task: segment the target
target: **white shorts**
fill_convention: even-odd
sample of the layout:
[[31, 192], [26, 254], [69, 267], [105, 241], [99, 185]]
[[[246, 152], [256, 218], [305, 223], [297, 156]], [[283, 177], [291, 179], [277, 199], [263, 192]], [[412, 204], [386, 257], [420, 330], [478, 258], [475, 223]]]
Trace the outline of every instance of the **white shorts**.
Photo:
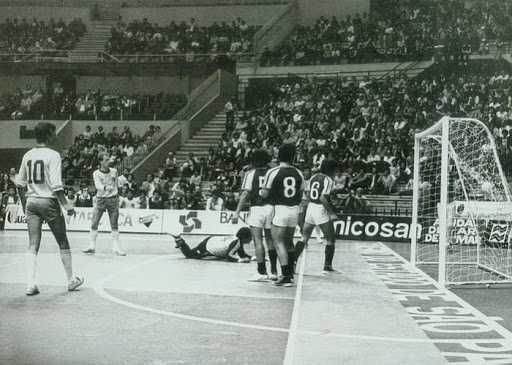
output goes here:
[[274, 210], [272, 205], [266, 205], [264, 206], [255, 206], [250, 208], [249, 215], [247, 223], [249, 226], [266, 229], [269, 229], [271, 226], [273, 214]]
[[299, 206], [294, 206], [276, 205], [274, 208], [274, 215], [272, 220], [272, 224], [279, 227], [290, 227], [295, 228], [298, 223]]
[[327, 211], [322, 204], [309, 203], [306, 213], [305, 220], [306, 223], [314, 225], [320, 225], [329, 222], [330, 218]]

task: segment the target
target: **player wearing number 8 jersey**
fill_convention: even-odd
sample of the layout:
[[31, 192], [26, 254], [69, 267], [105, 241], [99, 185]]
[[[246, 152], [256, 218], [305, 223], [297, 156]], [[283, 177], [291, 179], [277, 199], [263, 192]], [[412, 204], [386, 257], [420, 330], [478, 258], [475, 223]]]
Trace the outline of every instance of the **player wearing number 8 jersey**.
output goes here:
[[68, 290], [73, 291], [83, 283], [84, 279], [73, 276], [71, 252], [66, 232], [66, 224], [59, 203], [66, 209], [69, 215], [75, 215], [74, 208], [68, 205], [64, 193], [61, 172], [61, 159], [59, 153], [49, 148], [55, 137], [55, 125], [41, 121], [35, 128], [35, 134], [37, 146], [26, 153], [23, 157], [19, 173], [16, 179], [16, 183], [24, 211], [25, 211], [30, 243], [26, 259], [27, 281], [27, 289], [26, 294], [30, 296], [39, 294], [39, 290], [35, 282], [35, 276], [38, 252], [40, 247], [43, 221], [47, 222], [59, 246], [61, 259], [64, 267], [68, 282]]
[[327, 242], [325, 249], [324, 274], [339, 273], [339, 271], [332, 268], [332, 261], [334, 256], [335, 246], [335, 234], [333, 222], [338, 219], [329, 201], [329, 198], [334, 185], [332, 177], [335, 169], [335, 162], [331, 159], [326, 159], [322, 161], [320, 169], [321, 172], [314, 175], [309, 182], [309, 203], [307, 209], [301, 240], [297, 242], [295, 254], [296, 261], [302, 252], [310, 237], [314, 227], [319, 226], [323, 233]]
[[234, 224], [238, 223], [239, 215], [246, 202], [250, 201], [249, 217], [247, 223], [249, 224], [255, 247], [255, 251], [258, 264], [258, 274], [247, 280], [253, 282], [268, 281], [269, 279], [265, 263], [265, 248], [263, 242], [263, 232], [265, 232], [265, 239], [267, 243], [270, 261], [271, 261], [271, 275], [270, 279], [277, 280], [277, 254], [273, 242], [270, 231], [273, 214], [273, 207], [268, 200], [259, 195], [259, 191], [263, 184], [265, 175], [268, 170], [269, 155], [265, 150], [259, 149], [254, 151], [251, 157], [251, 164], [254, 168], [247, 172], [244, 177], [240, 199], [232, 220]]
[[304, 178], [302, 173], [292, 165], [295, 157], [296, 150], [294, 144], [285, 144], [279, 149], [278, 156], [280, 163], [277, 167], [270, 169], [265, 176], [263, 186], [259, 194], [264, 198], [269, 198], [271, 203], [274, 207], [274, 216], [272, 220], [271, 232], [274, 243], [281, 266], [282, 272], [282, 276], [275, 284], [279, 286], [291, 286], [293, 275], [293, 268], [295, 253], [295, 248], [293, 242], [293, 237], [295, 228], [298, 223], [299, 206], [302, 198], [302, 192], [304, 189]]

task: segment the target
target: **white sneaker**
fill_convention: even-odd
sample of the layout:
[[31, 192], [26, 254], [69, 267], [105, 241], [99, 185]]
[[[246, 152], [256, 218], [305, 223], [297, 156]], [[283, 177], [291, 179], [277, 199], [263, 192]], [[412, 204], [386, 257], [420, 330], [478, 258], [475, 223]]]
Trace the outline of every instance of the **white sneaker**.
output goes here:
[[258, 273], [254, 275], [247, 279], [247, 281], [252, 282], [267, 282], [270, 280], [268, 275], [266, 274], [260, 274]]
[[277, 273], [271, 273], [269, 277], [269, 279], [273, 281], [277, 281], [278, 279], [278, 277]]
[[113, 255], [120, 256], [126, 256], [126, 253], [119, 249], [117, 249], [113, 251]]
[[80, 251], [84, 253], [87, 254], [94, 254], [95, 252], [95, 248], [91, 247], [87, 247], [89, 248], [83, 249]]

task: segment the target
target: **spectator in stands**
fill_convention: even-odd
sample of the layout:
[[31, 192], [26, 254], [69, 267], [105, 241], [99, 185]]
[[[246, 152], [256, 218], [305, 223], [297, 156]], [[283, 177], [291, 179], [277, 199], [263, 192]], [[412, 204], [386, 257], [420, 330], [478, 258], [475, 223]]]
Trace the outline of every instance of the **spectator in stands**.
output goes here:
[[193, 152], [190, 152], [188, 157], [186, 161], [181, 165], [181, 170], [182, 176], [191, 176], [198, 166], [199, 166], [199, 162], [195, 156]]
[[160, 194], [159, 190], [155, 190], [150, 198], [148, 203], [149, 209], [164, 209], [164, 202]]
[[77, 200], [78, 198], [76, 194], [75, 193], [75, 189], [72, 187], [68, 187], [67, 189], [66, 196], [66, 200], [68, 205], [73, 208], [76, 207]]
[[214, 188], [211, 192], [211, 196], [206, 200], [206, 205], [205, 209], [208, 210], [216, 211], [220, 211], [224, 210], [224, 201], [219, 190], [215, 189]]
[[136, 199], [134, 196], [134, 190], [129, 188], [126, 194], [126, 197], [120, 197], [120, 208], [131, 209], [135, 209], [136, 207]]
[[9, 177], [9, 174], [5, 173], [3, 173], [2, 175], [1, 173], [0, 186], [0, 194], [5, 193], [8, 191], [8, 187], [13, 184]]
[[169, 152], [166, 159], [165, 164], [165, 175], [168, 180], [172, 180], [176, 175], [177, 170], [178, 166], [178, 162], [176, 158], [173, 153], [174, 152]]
[[137, 198], [135, 198], [134, 207], [136, 209], [149, 209], [149, 204], [146, 192], [144, 189], [140, 189], [139, 192], [139, 194]]
[[88, 207], [92, 208], [93, 206], [93, 198], [90, 194], [89, 192], [89, 188], [86, 186], [82, 186], [81, 188], [81, 192], [78, 194], [76, 202], [76, 207]]
[[201, 186], [202, 178], [199, 172], [199, 170], [195, 170], [189, 181], [190, 189], [195, 190], [195, 187], [199, 187]]
[[142, 182], [140, 189], [141, 190], [145, 191], [145, 197], [152, 196], [154, 191], [155, 191], [154, 175], [152, 173], [148, 173], [146, 176], [146, 180]]
[[17, 190], [15, 185], [9, 185], [8, 190], [7, 188], [7, 193], [2, 196], [0, 211], [0, 224], [2, 229], [3, 229], [7, 215], [10, 211], [11, 215], [11, 218], [16, 217], [20, 211], [21, 207], [21, 201], [18, 194], [17, 195]]
[[390, 169], [388, 167], [380, 177], [378, 181], [378, 188], [377, 193], [380, 194], [388, 195], [392, 193], [396, 192], [396, 178], [391, 174]]

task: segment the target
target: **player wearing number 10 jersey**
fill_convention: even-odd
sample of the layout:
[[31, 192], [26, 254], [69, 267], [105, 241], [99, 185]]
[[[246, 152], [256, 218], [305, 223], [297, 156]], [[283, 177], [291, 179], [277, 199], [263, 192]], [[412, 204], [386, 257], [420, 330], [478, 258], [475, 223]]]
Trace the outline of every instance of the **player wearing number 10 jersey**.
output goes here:
[[66, 224], [59, 203], [66, 209], [69, 215], [75, 214], [73, 207], [67, 204], [62, 183], [61, 168], [61, 159], [59, 153], [49, 148], [55, 137], [55, 125], [41, 121], [35, 128], [35, 134], [37, 146], [26, 153], [23, 157], [16, 183], [25, 213], [29, 236], [29, 246], [26, 258], [27, 282], [27, 289], [26, 294], [30, 296], [39, 294], [39, 290], [35, 283], [35, 275], [38, 251], [40, 247], [43, 221], [47, 222], [60, 248], [60, 255], [66, 274], [68, 282], [68, 290], [73, 291], [83, 283], [83, 278], [73, 277], [72, 260], [71, 252], [66, 232]]
[[295, 228], [298, 223], [299, 206], [302, 198], [302, 192], [304, 189], [304, 178], [302, 173], [292, 165], [295, 157], [296, 151], [294, 144], [285, 144], [279, 149], [278, 156], [281, 165], [271, 169], [266, 173], [260, 195], [264, 198], [269, 198], [271, 203], [274, 207], [274, 215], [271, 230], [272, 236], [279, 260], [281, 264], [282, 276], [275, 284], [279, 286], [291, 286], [292, 284], [294, 259], [295, 255], [295, 248], [293, 244], [293, 239]]
[[322, 161], [320, 172], [314, 175], [309, 182], [309, 202], [306, 213], [305, 221], [302, 233], [302, 239], [296, 243], [295, 259], [296, 261], [302, 252], [310, 237], [314, 227], [319, 226], [325, 236], [327, 243], [325, 249], [324, 274], [339, 273], [339, 271], [332, 268], [332, 261], [334, 256], [335, 246], [335, 232], [333, 222], [338, 219], [329, 201], [329, 198], [334, 185], [332, 177], [335, 170], [335, 162], [331, 159], [326, 159]]

